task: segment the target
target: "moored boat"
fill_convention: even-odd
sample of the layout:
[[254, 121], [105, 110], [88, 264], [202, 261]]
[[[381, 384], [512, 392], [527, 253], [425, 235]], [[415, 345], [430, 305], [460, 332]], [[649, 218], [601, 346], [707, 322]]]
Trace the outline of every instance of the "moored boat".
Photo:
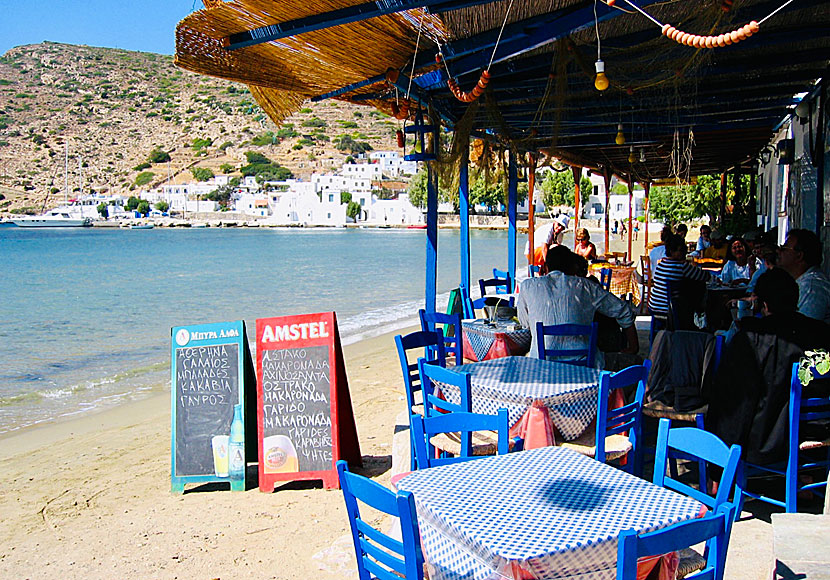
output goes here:
[[28, 216], [12, 219], [11, 222], [20, 227], [87, 227], [92, 225], [91, 219], [82, 217], [75, 217], [65, 212], [54, 211], [49, 213], [35, 216]]

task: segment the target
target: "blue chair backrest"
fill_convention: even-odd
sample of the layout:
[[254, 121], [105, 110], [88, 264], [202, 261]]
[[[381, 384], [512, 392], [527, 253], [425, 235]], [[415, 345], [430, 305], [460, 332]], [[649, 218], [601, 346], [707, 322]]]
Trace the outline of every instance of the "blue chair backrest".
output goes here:
[[[462, 412], [453, 412], [429, 417], [413, 416], [412, 425], [415, 441], [418, 469], [471, 460], [481, 456], [473, 456], [472, 433], [480, 431], [496, 431], [498, 435], [497, 454], [501, 455], [509, 452], [509, 421], [507, 409], [499, 409], [497, 415], [490, 415]], [[429, 441], [432, 436], [444, 433], [460, 433], [461, 451], [459, 455], [452, 457], [440, 457], [436, 458]]]
[[617, 580], [637, 580], [637, 558], [665, 554], [689, 547], [703, 541], [707, 541], [706, 558], [706, 566], [703, 570], [685, 577], [690, 580], [722, 580], [723, 576], [732, 524], [736, 510], [735, 504], [725, 502], [715, 512], [702, 517], [682, 522], [640, 535], [634, 530], [626, 530], [621, 533], [618, 541]]
[[512, 292], [512, 288], [510, 288], [510, 283], [509, 279], [490, 278], [492, 279], [480, 279], [479, 284], [481, 295], [485, 297], [488, 288], [495, 288], [497, 294], [507, 294]]
[[610, 291], [610, 288], [612, 276], [612, 268], [602, 268], [600, 271], [600, 281], [601, 285], [606, 291]]
[[[545, 325], [540, 322], [536, 322], [536, 334], [538, 358], [545, 360], [551, 360], [590, 367], [594, 366], [596, 352], [598, 323], [594, 322], [590, 325], [564, 324], [554, 325]], [[588, 346], [577, 348], [546, 348], [546, 336], [563, 337], [586, 337]], [[569, 357], [563, 360], [558, 357]]]
[[[463, 347], [461, 319], [461, 314], [446, 314], [438, 312], [427, 312], [423, 309], [419, 309], [419, 317], [422, 331], [430, 331], [441, 330], [443, 334], [444, 346], [445, 354], [453, 354], [455, 358], [455, 365], [463, 364]], [[436, 359], [436, 349], [433, 347], [429, 347], [427, 357], [430, 359]], [[438, 324], [443, 325], [443, 328], [436, 328]]]
[[[830, 396], [812, 397], [804, 397], [802, 384], [798, 377], [798, 363], [794, 363], [792, 372], [789, 411], [790, 424], [789, 449], [787, 465], [787, 476], [791, 480], [791, 486], [797, 484], [797, 474], [799, 466], [798, 452], [800, 442], [805, 438], [800, 435], [801, 424], [810, 421], [825, 421], [830, 420]], [[810, 369], [814, 379], [812, 380], [830, 378], [830, 371], [822, 376], [814, 367]], [[791, 505], [787, 511], [797, 511], [795, 502], [795, 498], [789, 498]], [[826, 489], [824, 494], [830, 494], [830, 489]]]
[[[665, 418], [660, 420], [656, 445], [653, 483], [657, 485], [686, 495], [702, 503], [711, 509], [715, 509], [728, 501], [731, 494], [740, 460], [741, 449], [739, 445], [728, 446], [715, 435], [695, 427], [671, 428], [671, 421]], [[669, 458], [669, 449], [680, 452], [695, 459], [701, 459], [722, 468], [722, 474], [715, 497], [708, 495], [707, 490], [700, 490], [666, 475], [667, 462]]]
[[459, 288], [459, 293], [461, 297], [462, 305], [462, 313], [464, 319], [475, 319], [475, 308], [470, 297], [469, 290], [465, 286], [461, 285]]
[[[368, 478], [349, 472], [347, 463], [341, 459], [337, 464], [338, 475], [345, 502], [356, 555], [358, 572], [360, 580], [369, 580], [376, 578], [383, 580], [400, 580], [402, 576], [409, 580], [423, 580], [423, 558], [417, 520], [414, 497], [411, 492], [400, 491], [396, 494]], [[358, 500], [374, 509], [398, 518], [401, 530], [401, 540], [397, 539], [380, 531], [361, 518]]]
[[[642, 408], [645, 397], [645, 388], [652, 361], [646, 360], [643, 365], [632, 366], [615, 373], [603, 372], [600, 377], [597, 416], [597, 429], [595, 459], [604, 463], [606, 459], [605, 448], [605, 438], [610, 435], [626, 433], [633, 446], [633, 455], [626, 463], [626, 470], [639, 476], [642, 472]], [[610, 392], [624, 387], [637, 384], [634, 401], [614, 409], [609, 409]]]
[[[428, 417], [444, 413], [455, 412], [471, 412], [471, 384], [470, 375], [445, 368], [433, 362], [419, 359], [418, 364], [424, 400], [424, 416]], [[448, 400], [437, 395], [435, 382], [439, 390], [446, 386], [458, 390], [460, 395], [458, 404], [452, 403]]]
[[397, 349], [404, 382], [409, 413], [411, 413], [416, 403], [414, 395], [422, 389], [418, 360], [422, 355], [415, 356], [412, 363], [408, 355], [411, 350], [433, 348], [435, 352], [435, 360], [442, 364], [445, 359], [443, 347], [444, 342], [441, 330], [435, 331], [419, 331], [404, 335], [394, 336]]
[[531, 278], [536, 277], [540, 274], [541, 268], [540, 266], [532, 264], [528, 266], [528, 277]]
[[497, 293], [512, 293], [514, 289], [513, 279], [509, 272], [493, 268], [493, 278], [499, 280], [504, 280], [506, 283], [505, 291], [497, 286], [496, 290]]

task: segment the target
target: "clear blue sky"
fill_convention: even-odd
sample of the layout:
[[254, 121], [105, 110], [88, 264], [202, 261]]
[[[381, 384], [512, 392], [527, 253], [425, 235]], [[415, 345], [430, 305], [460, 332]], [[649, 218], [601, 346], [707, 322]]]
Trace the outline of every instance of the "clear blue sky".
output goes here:
[[72, 44], [81, 44], [167, 54], [173, 54], [175, 50], [175, 28], [177, 23], [193, 11], [203, 8], [202, 0], [0, 0], [0, 55], [5, 54], [11, 47], [48, 41]]

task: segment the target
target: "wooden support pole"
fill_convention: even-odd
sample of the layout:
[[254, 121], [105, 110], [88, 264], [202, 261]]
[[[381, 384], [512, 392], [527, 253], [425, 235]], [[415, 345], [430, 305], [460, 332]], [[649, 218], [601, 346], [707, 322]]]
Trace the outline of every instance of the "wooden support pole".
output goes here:
[[644, 225], [644, 254], [647, 255], [648, 251], [649, 231], [648, 229], [649, 225], [649, 201], [651, 182], [645, 182], [644, 185], [645, 192], [644, 203], [644, 218], [645, 216]]
[[603, 174], [605, 189], [605, 219], [604, 230], [605, 254], [609, 254], [610, 250], [609, 220], [610, 202], [610, 184], [612, 176], [610, 170], [606, 169]]
[[629, 174], [628, 179], [628, 191], [629, 195], [628, 200], [628, 222], [627, 259], [632, 260], [632, 241], [633, 237], [632, 230], [632, 213], [633, 197], [634, 181], [633, 174]]
[[[575, 218], [574, 233], [579, 229], [580, 207], [580, 199], [581, 195], [580, 188], [580, 183], [582, 175], [582, 166], [573, 166], [571, 167], [575, 184]], [[574, 250], [576, 247], [576, 234], [574, 237]]]

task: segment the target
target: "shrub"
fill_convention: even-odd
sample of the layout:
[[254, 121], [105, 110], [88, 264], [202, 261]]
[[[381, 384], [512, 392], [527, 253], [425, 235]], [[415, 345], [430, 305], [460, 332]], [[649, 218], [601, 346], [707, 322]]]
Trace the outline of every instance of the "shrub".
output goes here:
[[191, 169], [192, 176], [197, 180], [201, 182], [206, 181], [214, 177], [214, 173], [211, 169], [202, 167], [195, 167]]
[[151, 167], [151, 164], [148, 162], [142, 162], [133, 168], [134, 171], [141, 171], [143, 170]]
[[270, 130], [255, 137], [251, 140], [251, 144], [257, 146], [264, 146], [274, 144], [278, 141], [276, 136]]
[[167, 212], [169, 209], [169, 204], [164, 201], [160, 201], [155, 204], [155, 209], [163, 213]]
[[311, 108], [306, 108], [308, 107], [300, 109], [299, 113], [306, 114], [311, 113], [313, 112]]
[[145, 216], [149, 213], [150, 209], [150, 205], [148, 201], [142, 200], [136, 209], [141, 215], [145, 215]]
[[358, 124], [354, 121], [350, 121], [339, 120], [338, 123], [344, 128], [357, 128]]
[[204, 149], [212, 145], [213, 142], [211, 138], [196, 138], [192, 141], [191, 148], [197, 151]]
[[234, 144], [230, 141], [224, 141], [218, 148], [219, 150], [224, 152], [227, 148], [231, 147]]
[[301, 150], [303, 149], [303, 145], [300, 143], [295, 143], [297, 144], [293, 145], [292, 150]]
[[224, 174], [227, 174], [232, 173], [235, 169], [234, 165], [233, 165], [229, 163], [224, 163], [219, 166], [220, 171]]
[[148, 161], [151, 163], [164, 163], [170, 161], [170, 155], [165, 151], [157, 147], [152, 150], [148, 157]]
[[143, 171], [136, 176], [135, 181], [135, 185], [140, 186], [146, 185], [151, 182], [155, 174], [149, 171]]
[[311, 117], [313, 118], [303, 121], [302, 126], [305, 127], [326, 127], [327, 123], [323, 120], [317, 117]]

